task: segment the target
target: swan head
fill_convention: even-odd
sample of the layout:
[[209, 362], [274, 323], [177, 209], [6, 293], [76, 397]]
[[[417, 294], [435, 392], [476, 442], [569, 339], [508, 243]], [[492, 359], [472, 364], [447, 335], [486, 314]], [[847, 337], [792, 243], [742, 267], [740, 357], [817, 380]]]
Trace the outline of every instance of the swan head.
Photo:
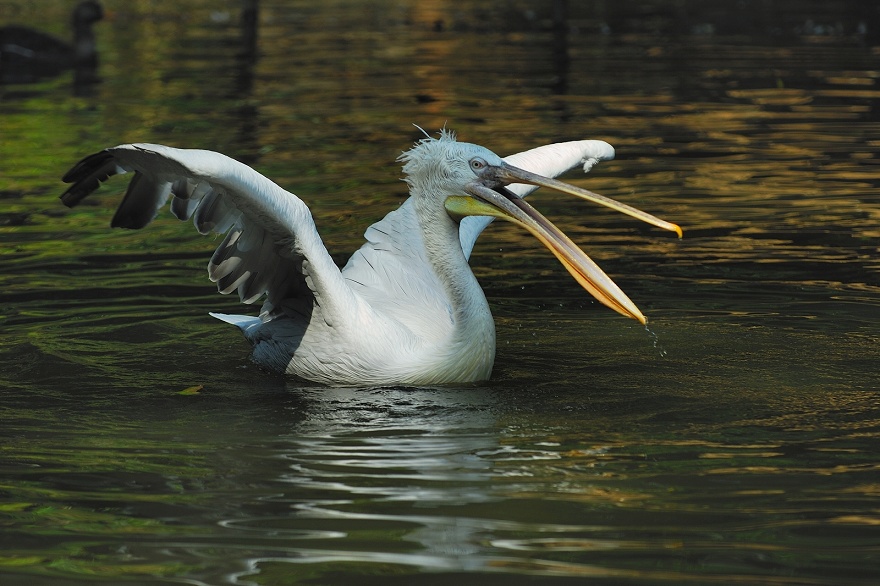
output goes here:
[[85, 0], [76, 6], [72, 14], [72, 19], [74, 27], [81, 26], [88, 26], [103, 19], [104, 15], [103, 6], [95, 0]]

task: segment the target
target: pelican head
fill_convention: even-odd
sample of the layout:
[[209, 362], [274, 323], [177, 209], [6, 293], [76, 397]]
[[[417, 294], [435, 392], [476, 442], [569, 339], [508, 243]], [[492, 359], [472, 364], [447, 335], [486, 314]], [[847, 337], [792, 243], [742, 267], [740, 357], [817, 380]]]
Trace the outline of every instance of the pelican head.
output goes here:
[[422, 193], [441, 198], [443, 206], [452, 218], [458, 220], [467, 216], [490, 216], [507, 220], [528, 230], [552, 252], [575, 279], [600, 302], [625, 316], [633, 318], [643, 324], [647, 321], [644, 315], [608, 275], [558, 228], [522, 198], [507, 188], [509, 184], [519, 183], [545, 187], [576, 196], [611, 208], [656, 226], [676, 232], [681, 237], [681, 228], [620, 202], [560, 181], [542, 176], [508, 164], [496, 154], [482, 146], [456, 141], [453, 133], [443, 130], [438, 139], [425, 138], [400, 157], [407, 182], [415, 193]]

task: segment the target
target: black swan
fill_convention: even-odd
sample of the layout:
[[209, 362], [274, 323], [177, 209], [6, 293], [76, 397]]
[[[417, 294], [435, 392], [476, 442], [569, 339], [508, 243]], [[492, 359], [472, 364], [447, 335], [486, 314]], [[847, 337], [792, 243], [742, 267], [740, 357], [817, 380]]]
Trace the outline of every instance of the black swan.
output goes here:
[[78, 83], [86, 83], [94, 80], [98, 59], [94, 33], [92, 29], [93, 24], [103, 18], [103, 9], [100, 3], [94, 0], [85, 0], [76, 6], [72, 15], [72, 23], [74, 39], [72, 44], [31, 28], [14, 25], [0, 27], [0, 83], [12, 84], [17, 83], [31, 83], [55, 76], [71, 68], [75, 69]]

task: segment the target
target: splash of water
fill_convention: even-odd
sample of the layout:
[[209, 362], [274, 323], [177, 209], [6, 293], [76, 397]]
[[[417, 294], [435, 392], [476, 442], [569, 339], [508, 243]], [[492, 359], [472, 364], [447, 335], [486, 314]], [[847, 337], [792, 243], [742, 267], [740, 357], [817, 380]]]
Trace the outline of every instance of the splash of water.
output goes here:
[[667, 354], [667, 352], [659, 342], [659, 336], [645, 324], [645, 331], [649, 334], [653, 341], [653, 347], [657, 350], [660, 357], [665, 357]]

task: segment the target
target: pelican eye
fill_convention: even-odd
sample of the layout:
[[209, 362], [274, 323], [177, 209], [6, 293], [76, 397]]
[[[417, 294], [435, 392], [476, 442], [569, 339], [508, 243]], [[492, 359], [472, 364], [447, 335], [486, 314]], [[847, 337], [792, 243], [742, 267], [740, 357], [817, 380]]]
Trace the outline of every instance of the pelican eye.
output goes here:
[[484, 159], [477, 157], [474, 158], [469, 161], [472, 170], [476, 173], [478, 173], [484, 170], [488, 167], [488, 163]]

